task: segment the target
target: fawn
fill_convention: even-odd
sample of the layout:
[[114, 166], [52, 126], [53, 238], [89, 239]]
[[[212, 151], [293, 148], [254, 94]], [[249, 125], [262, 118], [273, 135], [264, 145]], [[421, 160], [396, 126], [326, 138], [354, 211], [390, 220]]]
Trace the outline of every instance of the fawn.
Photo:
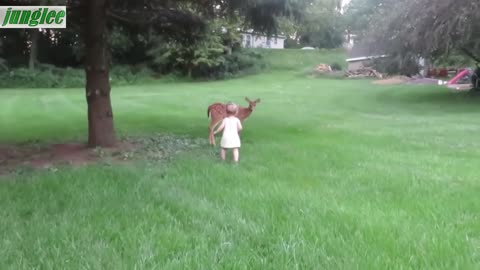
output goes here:
[[[214, 128], [226, 117], [226, 104], [220, 103], [214, 103], [208, 107], [207, 115], [211, 120], [209, 127], [209, 142], [211, 145], [215, 145], [215, 140], [213, 132]], [[256, 101], [252, 101], [247, 97], [244, 99], [249, 103], [249, 107], [245, 107], [239, 106], [238, 111], [236, 117], [243, 123], [244, 120], [249, 117], [251, 113], [252, 113], [256, 106], [262, 100], [258, 99], [254, 100]]]

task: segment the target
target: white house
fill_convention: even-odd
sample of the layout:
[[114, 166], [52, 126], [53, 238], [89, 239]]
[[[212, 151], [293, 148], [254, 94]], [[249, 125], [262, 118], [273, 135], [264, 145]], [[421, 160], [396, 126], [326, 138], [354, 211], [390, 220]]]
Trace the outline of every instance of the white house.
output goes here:
[[280, 49], [284, 49], [284, 43], [287, 37], [278, 35], [277, 36], [273, 36], [269, 38], [265, 35], [260, 34], [256, 34], [252, 32], [248, 31], [250, 32], [243, 32], [241, 33], [242, 37], [242, 46], [245, 48], [263, 48]]

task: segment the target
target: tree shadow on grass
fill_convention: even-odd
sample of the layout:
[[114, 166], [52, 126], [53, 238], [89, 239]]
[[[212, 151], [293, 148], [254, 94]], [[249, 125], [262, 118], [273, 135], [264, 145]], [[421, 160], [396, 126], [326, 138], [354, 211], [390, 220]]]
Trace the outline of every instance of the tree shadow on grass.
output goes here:
[[446, 89], [430, 88], [419, 88], [407, 89], [403, 88], [398, 90], [386, 91], [376, 94], [375, 99], [380, 102], [402, 108], [407, 108], [415, 110], [421, 110], [425, 112], [438, 112], [439, 107], [443, 112], [456, 113], [460, 113], [477, 112], [480, 104], [480, 92], [472, 91], [457, 91]]
[[25, 169], [32, 172], [36, 169], [53, 169], [55, 172], [59, 167], [70, 166], [84, 166], [93, 164], [102, 165], [114, 165], [112, 164], [125, 165], [134, 161], [149, 162], [165, 162], [171, 160], [176, 154], [204, 146], [204, 140], [187, 136], [174, 135], [166, 133], [158, 133], [140, 136], [122, 136], [118, 141], [114, 147], [104, 148], [90, 148], [86, 144], [74, 142], [57, 144], [30, 144], [26, 143], [14, 145], [15, 144], [0, 144], [0, 176], [21, 172]]

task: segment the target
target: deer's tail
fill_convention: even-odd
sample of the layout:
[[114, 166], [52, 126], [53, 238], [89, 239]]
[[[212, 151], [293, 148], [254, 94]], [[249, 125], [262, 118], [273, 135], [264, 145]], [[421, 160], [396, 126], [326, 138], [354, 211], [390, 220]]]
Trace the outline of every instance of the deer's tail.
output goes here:
[[207, 118], [210, 118], [210, 105], [207, 110]]

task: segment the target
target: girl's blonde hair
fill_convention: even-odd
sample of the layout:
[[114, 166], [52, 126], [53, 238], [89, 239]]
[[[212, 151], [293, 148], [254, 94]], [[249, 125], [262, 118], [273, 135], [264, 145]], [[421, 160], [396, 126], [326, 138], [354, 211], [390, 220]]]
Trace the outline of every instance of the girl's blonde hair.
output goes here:
[[226, 106], [226, 110], [227, 114], [231, 115], [235, 115], [238, 111], [238, 107], [235, 103], [231, 102], [228, 102]]

